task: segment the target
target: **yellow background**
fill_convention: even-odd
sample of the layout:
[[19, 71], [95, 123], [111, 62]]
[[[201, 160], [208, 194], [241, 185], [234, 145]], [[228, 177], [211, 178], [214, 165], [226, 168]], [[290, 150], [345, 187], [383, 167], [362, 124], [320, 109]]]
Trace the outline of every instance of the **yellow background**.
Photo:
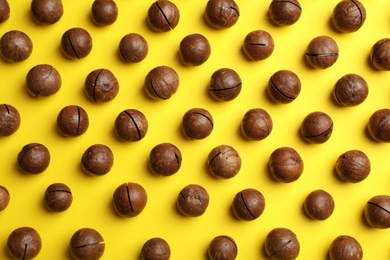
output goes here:
[[[164, 33], [153, 32], [147, 25], [146, 14], [153, 1], [135, 1], [117, 0], [119, 18], [112, 26], [97, 27], [90, 20], [90, 8], [93, 1], [63, 0], [64, 14], [60, 21], [51, 26], [39, 26], [32, 21], [29, 1], [10, 0], [11, 18], [0, 26], [0, 35], [15, 28], [29, 34], [34, 44], [33, 54], [25, 62], [12, 64], [0, 60], [0, 103], [12, 104], [19, 110], [22, 120], [20, 129], [12, 136], [0, 138], [0, 184], [7, 187], [11, 195], [10, 205], [0, 213], [0, 259], [8, 259], [6, 244], [8, 235], [15, 229], [22, 226], [33, 226], [41, 235], [43, 246], [37, 259], [70, 259], [68, 248], [70, 237], [79, 228], [90, 227], [99, 231], [105, 239], [106, 249], [102, 259], [137, 259], [143, 243], [150, 238], [158, 236], [167, 240], [171, 247], [171, 259], [206, 259], [207, 246], [213, 237], [223, 234], [233, 237], [238, 245], [238, 259], [265, 259], [263, 244], [268, 231], [277, 227], [287, 227], [296, 233], [301, 245], [300, 259], [327, 259], [327, 251], [332, 240], [339, 235], [352, 235], [362, 244], [365, 259], [390, 259], [390, 230], [372, 229], [365, 224], [363, 210], [366, 203], [372, 196], [389, 193], [390, 181], [389, 144], [373, 142], [367, 135], [366, 126], [370, 115], [378, 109], [388, 107], [390, 98], [389, 73], [375, 70], [370, 66], [369, 55], [372, 45], [378, 40], [390, 35], [390, 1], [364, 1], [368, 16], [364, 25], [358, 32], [347, 34], [338, 33], [331, 27], [331, 13], [338, 0], [320, 1], [301, 0], [302, 16], [296, 24], [286, 27], [278, 27], [271, 24], [267, 16], [269, 1], [237, 1], [241, 15], [235, 26], [225, 30], [212, 30], [204, 21], [205, 1], [184, 0], [174, 1], [181, 13], [180, 22], [174, 30]], [[296, 182], [287, 184], [274, 182], [270, 179], [267, 166], [269, 155], [280, 146], [292, 146], [302, 156], [305, 166], [304, 173]], [[141, 215], [130, 219], [118, 217], [112, 208], [112, 195], [116, 187], [128, 181], [140, 183], [148, 192], [148, 203]], [[43, 63], [52, 64], [60, 72], [63, 82], [61, 90], [55, 95], [45, 98], [32, 98], [25, 89], [25, 76], [31, 67]], [[150, 100], [144, 93], [143, 82], [146, 75], [152, 68], [161, 65], [171, 66], [178, 72], [180, 79], [179, 90], [171, 99], [163, 101]], [[361, 149], [371, 159], [372, 169], [368, 178], [359, 184], [342, 183], [335, 177], [334, 166], [338, 156], [351, 149]], [[103, 104], [92, 103], [85, 95], [83, 85], [88, 72], [98, 68], [109, 68], [116, 76], [120, 84], [119, 94], [113, 101]], [[206, 167], [207, 154], [219, 144], [233, 145], [242, 157], [242, 168], [237, 176], [228, 180], [216, 179], [210, 176]], [[340, 107], [333, 101], [332, 92], [335, 82], [346, 73], [356, 73], [364, 77], [369, 86], [369, 96], [360, 106], [350, 108]], [[272, 103], [265, 92], [269, 77], [279, 69], [291, 69], [301, 78], [302, 92], [294, 102], [285, 105]], [[114, 120], [121, 110], [135, 107], [145, 114], [149, 122], [149, 131], [144, 139], [136, 143], [125, 143], [118, 140], [113, 132]], [[147, 166], [149, 152], [156, 144], [170, 142], [178, 146], [183, 156], [182, 166], [178, 173], [169, 177], [152, 176]], [[324, 70], [311, 69], [304, 61], [305, 49], [310, 40], [318, 35], [329, 35], [335, 39], [340, 49], [339, 59], [331, 68]], [[221, 67], [233, 68], [242, 77], [243, 85], [240, 95], [231, 102], [217, 102], [208, 95], [207, 90], [211, 74]], [[179, 190], [191, 183], [201, 184], [209, 191], [210, 203], [204, 215], [196, 218], [185, 218], [177, 212], [175, 204]], [[236, 220], [231, 213], [231, 203], [235, 194], [248, 187], [260, 190], [266, 199], [265, 211], [258, 219], [248, 222]], [[16, 156], [23, 146], [31, 142], [40, 142], [48, 147], [52, 158], [49, 168], [41, 174], [32, 176], [21, 174], [17, 167]], [[312, 111], [322, 111], [328, 113], [334, 121], [334, 131], [329, 141], [318, 145], [305, 143], [300, 136], [299, 129], [303, 118]], [[89, 113], [90, 125], [85, 135], [75, 138], [63, 138], [56, 129], [56, 117], [63, 107], [71, 104], [81, 105]], [[89, 146], [97, 143], [107, 144], [112, 150], [116, 159], [111, 172], [101, 177], [86, 176], [80, 166], [81, 155]], [[192, 107], [203, 107], [214, 116], [215, 127], [211, 135], [203, 140], [188, 140], [183, 137], [180, 127], [182, 115]], [[178, 47], [181, 39], [192, 33], [201, 33], [210, 41], [212, 52], [208, 61], [199, 67], [186, 67], [179, 62]], [[77, 61], [65, 59], [60, 50], [60, 40], [63, 33], [71, 27], [84, 27], [93, 36], [93, 49], [88, 57]], [[269, 137], [259, 142], [245, 140], [240, 133], [240, 122], [246, 111], [256, 107], [266, 109], [273, 119], [274, 127]], [[256, 62], [247, 61], [241, 49], [243, 40], [250, 31], [258, 29], [267, 30], [274, 38], [275, 50], [268, 59]], [[324, 189], [334, 197], [336, 206], [333, 215], [325, 221], [314, 221], [307, 218], [302, 209], [304, 198], [314, 189]], [[139, 64], [124, 64], [118, 56], [118, 45], [121, 38], [129, 32], [141, 33], [149, 43], [149, 55]], [[64, 182], [71, 188], [74, 198], [72, 206], [63, 213], [48, 212], [43, 205], [43, 195], [46, 188], [53, 182]]]

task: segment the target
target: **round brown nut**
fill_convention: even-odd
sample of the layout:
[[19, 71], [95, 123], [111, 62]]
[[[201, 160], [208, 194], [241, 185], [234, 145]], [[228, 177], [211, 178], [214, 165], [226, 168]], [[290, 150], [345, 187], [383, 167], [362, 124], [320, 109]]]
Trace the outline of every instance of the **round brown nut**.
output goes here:
[[148, 10], [147, 16], [149, 24], [155, 31], [162, 32], [166, 32], [174, 29], [178, 25], [180, 18], [180, 14], [179, 10], [175, 4], [170, 1], [166, 0], [158, 0], [152, 4]]
[[28, 227], [21, 227], [14, 230], [9, 236], [7, 242], [7, 248], [9, 253], [13, 259], [32, 259], [36, 257], [40, 252], [42, 247], [42, 243], [41, 238], [38, 232], [34, 228]]
[[60, 112], [57, 117], [57, 125], [59, 130], [62, 135], [67, 136], [74, 137], [79, 136], [85, 133], [89, 126], [89, 118], [87, 113], [82, 107], [74, 105], [70, 105], [64, 107]]
[[119, 53], [123, 60], [129, 63], [136, 63], [141, 61], [145, 59], [148, 53], [149, 47], [148, 49], [148, 44], [144, 37], [143, 38], [140, 34], [134, 33], [129, 33], [122, 37], [122, 38], [119, 45]]
[[221, 235], [214, 238], [213, 238], [208, 247], [208, 255], [210, 259], [211, 260], [235, 260], [238, 254], [238, 250], [237, 245], [233, 238], [229, 236], [223, 235]]
[[82, 167], [85, 172], [89, 175], [94, 175], [99, 176], [107, 174], [111, 169], [113, 165], [114, 161], [113, 153], [109, 147], [105, 145], [101, 144], [96, 144], [91, 146], [86, 150], [82, 156]]
[[64, 12], [63, 6], [61, 0], [32, 0], [31, 5], [31, 10], [33, 17], [37, 23], [41, 24], [45, 24], [48, 25], [53, 24], [60, 20]]
[[45, 202], [49, 210], [56, 212], [62, 212], [66, 210], [71, 206], [73, 199], [72, 193], [69, 187], [66, 185], [62, 183], [53, 183], [46, 189], [44, 197]]
[[113, 197], [113, 205], [116, 212], [119, 216], [124, 217], [129, 217], [127, 218], [138, 216], [143, 211], [146, 206], [147, 202], [147, 194], [144, 188], [138, 183], [129, 182], [119, 185], [114, 192]]
[[114, 0], [95, 0], [92, 5], [91, 8], [91, 15], [93, 22], [97, 24], [98, 25], [105, 26], [113, 24], [117, 19], [118, 15], [118, 8]]
[[179, 85], [179, 77], [177, 73], [173, 68], [166, 66], [158, 66], [153, 69], [149, 72], [145, 78], [144, 85], [145, 90], [148, 96], [156, 100], [166, 100], [170, 98], [174, 94], [175, 94], [178, 89]]
[[376, 69], [384, 71], [389, 71], [390, 69], [390, 39], [388, 38], [384, 38], [380, 40], [379, 40], [375, 43], [371, 49], [370, 56], [370, 57], [372, 64]]
[[205, 11], [205, 17], [208, 24], [213, 27], [217, 29], [226, 29], [232, 27], [238, 20], [240, 13], [239, 7], [234, 0], [208, 0]]
[[341, 0], [335, 7], [332, 14], [332, 22], [336, 29], [342, 32], [347, 33], [354, 32], [361, 28], [365, 22], [366, 16], [366, 11], [362, 3], [357, 0]]
[[371, 137], [377, 141], [380, 142], [386, 142], [386, 143], [390, 142], [390, 109], [379, 109], [372, 114], [369, 119], [368, 126], [368, 131]]
[[9, 192], [5, 186], [0, 185], [0, 211], [3, 211], [8, 205], [10, 200], [10, 196]]
[[263, 60], [269, 57], [273, 53], [274, 49], [274, 41], [272, 37], [268, 32], [261, 30], [256, 30], [251, 32], [245, 37], [243, 45], [243, 49], [247, 57], [251, 60], [256, 61]]
[[134, 109], [128, 109], [121, 112], [117, 117], [115, 121], [115, 133], [121, 140], [126, 141], [130, 141], [134, 142], [139, 141], [144, 138], [147, 133], [148, 129], [148, 122], [145, 116], [141, 111]]
[[241, 91], [242, 86], [242, 82], [240, 76], [234, 70], [227, 68], [221, 68], [216, 71], [212, 74], [209, 87], [209, 91], [212, 96], [219, 101], [230, 101], [234, 99], [238, 96]]
[[68, 30], [64, 33], [61, 39], [61, 47], [64, 55], [71, 59], [80, 59], [84, 58], [89, 55], [92, 49], [92, 38], [90, 34], [86, 30], [82, 28], [75, 27]]
[[320, 69], [325, 69], [330, 67], [337, 61], [339, 54], [339, 50], [337, 44], [334, 39], [328, 36], [319, 36], [312, 39], [308, 45], [305, 55], [308, 62], [313, 68]]
[[70, 253], [72, 257], [76, 260], [87, 260], [85, 259], [94, 260], [98, 260], [103, 256], [105, 248], [105, 244], [104, 240], [102, 236], [99, 232], [94, 229], [90, 228], [81, 228], [74, 233], [71, 238], [70, 243]]
[[280, 147], [272, 152], [269, 159], [268, 165], [273, 179], [279, 182], [283, 182], [287, 183], [292, 182], [296, 180], [300, 177], [303, 172], [304, 168], [304, 164], [302, 159], [300, 155], [299, 155], [297, 151], [290, 147]]
[[0, 105], [0, 136], [7, 136], [11, 135], [17, 131], [19, 129], [21, 120], [20, 115], [17, 109], [11, 105], [7, 104], [4, 104]]
[[162, 143], [155, 146], [151, 151], [149, 157], [149, 167], [152, 172], [157, 175], [162, 176], [169, 176], [174, 174], [180, 169], [182, 160], [182, 156], [180, 150], [174, 145], [170, 143]]
[[62, 82], [61, 76], [56, 68], [50, 65], [46, 64], [39, 64], [30, 69], [26, 77], [26, 87], [31, 96], [36, 97], [42, 97], [54, 95], [56, 93], [60, 90]]
[[364, 152], [357, 150], [350, 150], [340, 155], [336, 163], [335, 169], [338, 175], [342, 180], [347, 182], [354, 183], [360, 182], [367, 178], [369, 174], [371, 169], [370, 160]]
[[333, 122], [329, 115], [325, 113], [321, 112], [312, 112], [305, 117], [302, 123], [301, 128], [301, 133], [305, 140], [311, 143], [320, 144], [326, 142], [331, 136], [333, 129]]
[[300, 244], [295, 233], [290, 230], [286, 228], [275, 228], [269, 232], [266, 238], [265, 243], [265, 249], [267, 256], [274, 260], [293, 260], [297, 258], [299, 254], [300, 250]]
[[211, 49], [210, 44], [206, 37], [200, 34], [196, 33], [185, 36], [180, 43], [179, 50], [179, 54], [184, 64], [192, 66], [198, 66], [202, 64], [207, 61], [211, 53]]
[[345, 235], [341, 235], [334, 239], [331, 244], [329, 250], [329, 256], [330, 260], [362, 260], [363, 258], [363, 251], [361, 246], [358, 241], [354, 238], [350, 236]]
[[41, 173], [48, 168], [50, 161], [50, 155], [49, 151], [43, 144], [35, 143], [31, 143], [26, 145], [25, 145], [19, 153], [17, 159], [19, 168], [22, 172], [32, 174], [37, 174]]
[[340, 105], [348, 107], [355, 106], [360, 104], [367, 98], [369, 90], [367, 82], [360, 76], [356, 74], [346, 74], [338, 80], [333, 91], [333, 94], [336, 100]]
[[158, 237], [154, 237], [146, 241], [142, 247], [140, 255], [141, 260], [169, 260], [170, 258], [171, 252], [169, 244], [163, 239]]
[[180, 192], [177, 199], [177, 206], [179, 210], [184, 216], [193, 217], [197, 217], [203, 215], [207, 208], [209, 203], [209, 195], [205, 188], [199, 185], [195, 184], [190, 184], [183, 188]]
[[261, 192], [255, 189], [248, 188], [243, 190], [236, 194], [233, 200], [232, 207], [234, 215], [239, 219], [250, 221], [256, 219], [261, 216], [264, 210], [265, 206], [265, 199]]
[[241, 167], [241, 159], [238, 153], [232, 146], [226, 145], [221, 145], [214, 148], [209, 154], [207, 160], [207, 165], [209, 170], [212, 175], [218, 178], [222, 178], [227, 179], [231, 178], [237, 175]]
[[2, 23], [8, 20], [10, 16], [10, 7], [7, 1], [8, 0], [0, 0], [0, 23]]
[[390, 196], [386, 195], [378, 195], [373, 197], [367, 202], [367, 203], [364, 210], [365, 219], [370, 226], [374, 228], [385, 229], [390, 228]]
[[271, 133], [273, 126], [272, 118], [264, 109], [256, 108], [250, 110], [246, 112], [241, 122], [241, 131], [244, 136], [248, 139], [257, 141], [265, 139]]
[[32, 52], [33, 48], [33, 44], [31, 40], [27, 34], [21, 31], [17, 30], [7, 31], [1, 38], [0, 41], [0, 53], [4, 60], [11, 63], [16, 62], [21, 62], [29, 58]]
[[287, 70], [279, 70], [272, 75], [269, 80], [267, 88], [268, 93], [273, 100], [278, 103], [286, 104], [291, 102], [295, 100], [298, 96], [301, 90], [301, 82], [298, 76], [294, 72]]
[[327, 192], [323, 190], [315, 190], [310, 193], [306, 198], [304, 202], [304, 207], [305, 211], [309, 217], [315, 220], [324, 220], [330, 217], [332, 214], [334, 210], [334, 201], [332, 196]]
[[292, 25], [298, 21], [301, 15], [302, 11], [300, 3], [296, 0], [287, 0], [289, 1], [281, 0], [273, 0], [270, 5], [269, 8], [269, 15], [272, 21], [276, 24], [280, 26]]
[[119, 91], [119, 84], [117, 79], [111, 71], [107, 69], [96, 69], [88, 74], [85, 81], [85, 90], [89, 98], [93, 101], [99, 103], [107, 102], [113, 100], [117, 95]]
[[194, 108], [187, 111], [184, 115], [182, 119], [182, 129], [186, 137], [192, 139], [203, 139], [210, 135], [213, 129], [214, 124], [212, 115], [206, 110], [201, 108]]

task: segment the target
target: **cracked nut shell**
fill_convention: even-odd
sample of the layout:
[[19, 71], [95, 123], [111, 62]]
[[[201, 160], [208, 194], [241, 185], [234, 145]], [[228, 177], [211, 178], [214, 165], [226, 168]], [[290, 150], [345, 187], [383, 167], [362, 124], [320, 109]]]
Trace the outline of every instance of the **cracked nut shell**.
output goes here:
[[206, 110], [201, 108], [194, 108], [187, 111], [184, 115], [182, 119], [182, 129], [185, 136], [190, 139], [203, 139], [210, 135], [213, 129], [214, 124], [212, 115]]
[[242, 119], [241, 124], [241, 131], [244, 136], [248, 139], [257, 141], [262, 140], [269, 136], [272, 130], [273, 126], [272, 118], [264, 109], [256, 108], [255, 109], [251, 109], [247, 111]]
[[61, 39], [61, 48], [65, 56], [70, 59], [81, 59], [87, 57], [90, 53], [92, 49], [92, 38], [90, 34], [83, 28], [76, 27], [68, 30], [64, 33]]
[[109, 147], [105, 145], [101, 144], [96, 144], [91, 146], [83, 153], [81, 163], [82, 161], [82, 168], [88, 175], [92, 175], [99, 176], [107, 174], [111, 169], [113, 165], [114, 161], [113, 153]]
[[379, 40], [375, 43], [371, 49], [370, 56], [370, 57], [372, 64], [376, 69], [384, 71], [389, 71], [390, 69], [390, 38], [384, 38], [380, 40]]
[[224, 235], [220, 235], [212, 239], [208, 247], [208, 255], [210, 259], [211, 260], [235, 260], [238, 254], [238, 250], [237, 245], [233, 238], [229, 236]]
[[291, 103], [293, 101], [297, 98], [301, 90], [301, 82], [298, 76], [294, 72], [287, 70], [279, 70], [273, 74], [270, 78], [267, 86], [268, 94], [275, 102], [283, 104]]
[[103, 69], [97, 69], [89, 73], [86, 78], [84, 83], [86, 92], [88, 97], [93, 101], [99, 103], [109, 102], [114, 99], [117, 95], [119, 91], [119, 82], [115, 76], [110, 70], [101, 68]]
[[370, 227], [381, 229], [385, 229], [390, 228], [390, 196], [386, 195], [379, 195], [372, 197], [367, 203], [364, 210], [364, 212], [365, 218]]
[[138, 183], [129, 182], [118, 186], [114, 192], [113, 197], [113, 203], [114, 209], [119, 216], [124, 217], [129, 217], [127, 218], [138, 216], [143, 211], [146, 206], [147, 202], [147, 194], [144, 188]]
[[255, 61], [263, 60], [269, 57], [270, 57], [274, 50], [274, 41], [271, 35], [267, 32], [263, 30], [256, 30], [247, 34], [247, 35], [244, 40], [243, 47], [244, 52], [249, 59]]
[[236, 194], [233, 200], [232, 207], [233, 212], [235, 216], [239, 219], [249, 221], [254, 220], [260, 217], [264, 210], [265, 206], [265, 199], [261, 192], [255, 189], [249, 188], [243, 190]]
[[30, 69], [26, 77], [26, 87], [30, 95], [34, 97], [42, 97], [54, 95], [56, 93], [60, 90], [62, 82], [61, 76], [56, 68], [48, 64], [39, 64]]
[[149, 167], [152, 172], [156, 175], [163, 176], [169, 176], [174, 174], [180, 169], [182, 160], [182, 156], [180, 150], [174, 145], [170, 143], [162, 143], [155, 146], [151, 151], [149, 157]]
[[69, 187], [66, 185], [62, 183], [54, 183], [50, 185], [49, 185], [45, 192], [44, 199], [48, 209], [55, 212], [62, 212], [66, 210], [71, 206], [73, 199], [72, 193]]
[[207, 165], [210, 172], [213, 176], [219, 178], [228, 179], [233, 177], [237, 175], [241, 167], [241, 159], [238, 153], [232, 146], [226, 145], [221, 145], [214, 148], [209, 154], [207, 160]]
[[289, 183], [295, 181], [300, 177], [303, 172], [304, 168], [304, 164], [302, 159], [300, 155], [299, 155], [297, 151], [290, 147], [280, 147], [272, 152], [269, 159], [268, 163], [271, 175], [273, 179], [279, 182]]
[[81, 228], [75, 232], [72, 236], [70, 240], [70, 253], [72, 257], [76, 260], [98, 260], [103, 256], [105, 248], [105, 244], [104, 240], [102, 236], [99, 232], [94, 229], [90, 228]]
[[14, 230], [9, 236], [7, 242], [7, 248], [9, 253], [12, 257], [14, 259], [26, 260], [35, 258], [40, 252], [42, 247], [42, 243], [41, 238], [38, 232], [34, 228], [30, 227], [21, 227]]
[[9, 136], [16, 132], [19, 129], [21, 120], [20, 115], [17, 109], [11, 105], [7, 104], [3, 104], [1, 105], [0, 106], [0, 136]]
[[390, 142], [390, 109], [385, 108], [387, 109], [380, 109], [376, 111], [370, 116], [367, 128], [370, 135], [373, 139], [379, 142], [383, 142], [388, 143]]
[[325, 69], [330, 67], [337, 61], [339, 54], [339, 50], [337, 44], [334, 39], [328, 36], [319, 36], [312, 39], [309, 43], [307, 47], [305, 55], [308, 62], [313, 68], [320, 69]]
[[357, 0], [341, 0], [335, 7], [332, 14], [332, 22], [336, 29], [341, 32], [348, 33], [354, 32], [361, 28], [365, 22], [366, 16], [366, 11], [362, 3]]
[[172, 2], [167, 0], [158, 0], [151, 5], [148, 10], [147, 17], [148, 22], [152, 29], [159, 32], [166, 32], [174, 29], [178, 25], [180, 18], [180, 14], [179, 10], [176, 5]]
[[350, 150], [340, 155], [336, 163], [335, 168], [338, 175], [342, 180], [348, 182], [353, 183], [357, 183], [362, 181], [367, 178], [371, 170], [371, 166], [370, 161], [366, 154], [359, 150]]
[[266, 253], [269, 258], [275, 260], [292, 260], [297, 259], [300, 251], [300, 244], [297, 238], [296, 234], [289, 229], [285, 228], [276, 228], [271, 230], [266, 237], [265, 244], [264, 243]]
[[41, 173], [47, 169], [49, 165], [50, 161], [50, 155], [49, 151], [43, 144], [35, 143], [32, 143], [25, 145], [19, 153], [17, 158], [19, 169], [23, 172], [29, 174], [37, 174]]
[[166, 66], [158, 66], [153, 69], [149, 72], [145, 78], [144, 84], [144, 88], [149, 97], [156, 100], [166, 100], [170, 98], [174, 94], [175, 94], [178, 89], [179, 85], [179, 77], [177, 73], [173, 68]]
[[5, 186], [0, 185], [0, 211], [3, 211], [8, 205], [10, 200], [10, 196], [9, 192]]
[[190, 184], [183, 188], [180, 192], [177, 199], [177, 206], [179, 210], [184, 216], [193, 217], [197, 217], [203, 215], [207, 208], [209, 204], [209, 195], [205, 188], [199, 185], [195, 184]]
[[230, 101], [234, 99], [238, 96], [241, 91], [242, 87], [242, 82], [240, 76], [233, 69], [227, 68], [221, 68], [214, 72], [211, 77], [210, 81], [209, 90], [210, 94], [218, 101]]
[[302, 123], [301, 128], [301, 133], [304, 139], [310, 143], [320, 144], [326, 142], [331, 136], [333, 129], [333, 122], [330, 116], [325, 113], [321, 112], [312, 112], [305, 117]]
[[60, 112], [57, 117], [57, 125], [60, 133], [65, 136], [74, 137], [79, 136], [85, 133], [89, 126], [89, 118], [87, 113], [82, 107], [74, 105], [70, 105], [64, 107]]
[[148, 122], [145, 116], [141, 111], [134, 109], [128, 109], [121, 112], [117, 117], [115, 121], [115, 133], [121, 140], [134, 142], [139, 141], [144, 138], [147, 133], [148, 129]]
[[276, 24], [280, 26], [284, 26], [291, 25], [297, 22], [301, 16], [302, 10], [300, 3], [296, 0], [273, 0], [270, 5], [269, 8], [269, 15], [272, 21]]
[[226, 29], [232, 27], [238, 20], [240, 13], [239, 8], [235, 1], [231, 0], [209, 0], [206, 5], [205, 13], [205, 17], [208, 24], [212, 27], [218, 29]]

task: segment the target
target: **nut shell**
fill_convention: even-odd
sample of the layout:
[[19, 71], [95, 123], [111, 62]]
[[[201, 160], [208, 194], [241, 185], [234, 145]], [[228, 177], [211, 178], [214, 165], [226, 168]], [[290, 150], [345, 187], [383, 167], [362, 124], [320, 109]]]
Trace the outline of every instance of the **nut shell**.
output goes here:
[[146, 206], [147, 202], [147, 194], [145, 190], [141, 185], [137, 183], [129, 182], [130, 183], [125, 183], [117, 187], [114, 193], [113, 198], [113, 204], [114, 208], [118, 215], [125, 217], [134, 217], [139, 215], [143, 211]]
[[31, 143], [26, 145], [25, 145], [19, 153], [17, 158], [19, 169], [23, 172], [29, 174], [37, 174], [41, 173], [47, 169], [50, 163], [50, 154], [48, 149], [44, 145], [37, 143]]
[[292, 260], [297, 259], [300, 251], [300, 244], [297, 238], [296, 234], [289, 229], [285, 228], [275, 228], [269, 232], [266, 238], [265, 243], [265, 249], [266, 253], [270, 259], [277, 260]]
[[245, 189], [236, 194], [233, 200], [232, 207], [234, 215], [238, 218], [243, 220], [250, 221], [256, 219], [261, 216], [264, 210], [265, 206], [265, 200], [263, 195], [258, 190], [249, 188], [250, 189]]
[[308, 45], [305, 56], [308, 62], [313, 68], [320, 69], [325, 69], [331, 67], [338, 59], [339, 54], [339, 50], [337, 44], [334, 39], [328, 36], [319, 36], [312, 39]]
[[333, 131], [333, 122], [330, 116], [325, 113], [316, 111], [309, 114], [305, 117], [302, 123], [301, 128], [301, 134], [305, 140], [311, 143], [320, 144], [326, 142], [330, 138]]
[[371, 137], [375, 140], [379, 142], [383, 142], [388, 143], [390, 142], [390, 109], [384, 108], [386, 109], [380, 109], [376, 111], [370, 116], [368, 124], [368, 131]]
[[179, 210], [184, 216], [191, 217], [198, 217], [204, 214], [209, 204], [209, 195], [205, 188], [199, 185], [195, 184], [190, 184], [183, 188], [180, 192], [177, 199], [177, 206]]
[[74, 233], [71, 238], [70, 243], [70, 252], [72, 256], [75, 260], [96, 260], [100, 259], [103, 255], [105, 248], [105, 244], [104, 240], [102, 236], [99, 232], [94, 229], [90, 228], [81, 228]]
[[390, 196], [386, 195], [379, 195], [372, 197], [367, 203], [364, 210], [364, 212], [365, 218], [370, 227], [381, 229], [385, 229], [390, 228]]
[[32, 259], [36, 257], [40, 252], [42, 247], [42, 243], [41, 238], [38, 232], [34, 228], [30, 227], [21, 227], [14, 230], [9, 236], [7, 242], [7, 249], [11, 256], [15, 259]]
[[360, 182], [367, 178], [371, 170], [371, 166], [370, 161], [366, 154], [359, 150], [351, 150], [346, 152], [339, 156], [338, 160], [337, 160], [335, 168], [338, 175], [342, 180], [347, 182], [354, 183]]
[[84, 170], [88, 175], [92, 175], [99, 176], [107, 174], [111, 169], [113, 165], [114, 161], [114, 157], [112, 151], [108, 146], [101, 144], [96, 144], [91, 146], [83, 153], [81, 163]]
[[231, 0], [208, 0], [205, 11], [205, 17], [208, 24], [212, 27], [218, 29], [226, 29], [232, 27], [238, 20], [240, 13], [239, 8], [235, 1]]
[[0, 106], [0, 136], [9, 136], [16, 132], [19, 129], [21, 121], [20, 115], [18, 111], [14, 106], [7, 104], [3, 104], [1, 105]]
[[213, 176], [219, 178], [228, 179], [232, 178], [237, 175], [241, 167], [241, 159], [238, 153], [232, 146], [226, 145], [220, 145], [211, 150], [208, 156], [207, 161], [207, 165], [210, 172]]
[[329, 250], [329, 256], [330, 260], [362, 260], [363, 258], [363, 251], [361, 246], [358, 241], [354, 238], [350, 236], [345, 235], [341, 235], [334, 239], [331, 244]]

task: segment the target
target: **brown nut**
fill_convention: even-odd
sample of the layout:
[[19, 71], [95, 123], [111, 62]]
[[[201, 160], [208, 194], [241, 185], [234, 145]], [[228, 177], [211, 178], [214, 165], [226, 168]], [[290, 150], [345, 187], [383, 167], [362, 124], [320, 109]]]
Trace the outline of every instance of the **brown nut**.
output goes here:
[[146, 206], [147, 202], [147, 194], [144, 188], [138, 183], [129, 182], [118, 186], [114, 193], [113, 198], [113, 204], [114, 208], [118, 215], [125, 217], [134, 217], [139, 215], [143, 211]]
[[305, 117], [302, 123], [301, 128], [301, 134], [305, 140], [311, 143], [320, 144], [326, 142], [331, 136], [333, 129], [333, 122], [330, 116], [325, 113], [321, 112], [312, 112]]

